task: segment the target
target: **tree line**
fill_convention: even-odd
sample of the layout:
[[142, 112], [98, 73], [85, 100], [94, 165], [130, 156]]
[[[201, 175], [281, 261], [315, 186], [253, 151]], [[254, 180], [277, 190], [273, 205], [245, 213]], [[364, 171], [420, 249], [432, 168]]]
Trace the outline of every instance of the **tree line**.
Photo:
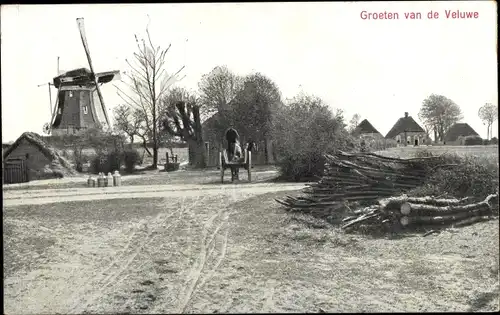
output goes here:
[[[224, 65], [218, 66], [200, 78], [197, 91], [191, 91], [175, 85], [182, 80], [182, 66], [171, 75], [166, 68], [170, 45], [165, 49], [153, 44], [149, 31], [146, 28], [146, 36], [140, 40], [135, 34], [137, 48], [133, 55], [133, 60], [126, 60], [130, 70], [125, 73], [124, 81], [126, 89], [116, 88], [123, 103], [114, 109], [114, 125], [117, 130], [128, 137], [132, 144], [136, 138], [140, 140], [148, 155], [153, 157], [153, 168], [157, 168], [159, 144], [163, 145], [180, 140], [188, 143], [190, 155], [189, 163], [196, 167], [205, 167], [205, 149], [201, 123], [210, 118], [212, 128], [220, 139], [225, 129], [232, 126], [248, 139], [257, 139], [265, 141], [272, 139], [279, 154], [288, 154], [292, 160], [292, 151], [301, 152], [302, 158], [308, 155], [302, 152], [309, 150], [321, 164], [321, 159], [316, 157], [326, 147], [336, 146], [332, 150], [353, 145], [353, 140], [349, 138], [349, 133], [359, 124], [360, 114], [354, 115], [349, 124], [345, 124], [342, 110], [333, 111], [320, 97], [301, 93], [290, 100], [284, 100], [277, 84], [264, 74], [257, 72], [242, 76], [236, 74]], [[418, 115], [428, 133], [433, 133], [435, 140], [443, 141], [447, 130], [455, 123], [463, 118], [460, 107], [451, 100], [443, 96], [433, 94], [424, 100]], [[497, 118], [496, 106], [487, 104], [479, 109], [479, 115], [488, 127], [488, 135], [491, 136], [491, 126]]]

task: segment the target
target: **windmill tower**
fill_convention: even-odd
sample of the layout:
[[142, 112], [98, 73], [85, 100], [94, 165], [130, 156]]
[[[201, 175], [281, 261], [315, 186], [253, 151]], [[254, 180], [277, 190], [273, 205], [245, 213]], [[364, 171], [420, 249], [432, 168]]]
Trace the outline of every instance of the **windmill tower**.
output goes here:
[[50, 123], [44, 126], [45, 132], [55, 135], [70, 134], [77, 134], [86, 129], [93, 128], [105, 129], [110, 127], [110, 123], [100, 88], [100, 85], [107, 83], [120, 77], [120, 70], [99, 73], [95, 73], [93, 67], [84, 27], [84, 22], [83, 18], [78, 18], [77, 23], [88, 62], [90, 70], [85, 68], [76, 69], [60, 74], [53, 79], [53, 84], [58, 90], [56, 102]]

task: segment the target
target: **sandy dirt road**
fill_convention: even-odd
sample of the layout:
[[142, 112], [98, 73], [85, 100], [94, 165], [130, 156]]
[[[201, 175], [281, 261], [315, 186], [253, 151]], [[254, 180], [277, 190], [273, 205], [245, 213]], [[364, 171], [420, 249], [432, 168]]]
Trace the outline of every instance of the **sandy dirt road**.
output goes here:
[[105, 190], [82, 188], [72, 189], [13, 191], [4, 192], [4, 314], [164, 313], [315, 312], [378, 312], [495, 310], [498, 302], [498, 220], [422, 239], [410, 237], [398, 240], [374, 240], [341, 234], [337, 229], [326, 229], [319, 223], [286, 214], [276, 206], [275, 198], [289, 194], [303, 186], [295, 184], [243, 183], [235, 185], [196, 185], [126, 186]]
[[175, 197], [180, 195], [194, 197], [202, 195], [204, 196], [213, 195], [233, 195], [237, 191], [240, 193], [259, 194], [277, 191], [297, 190], [305, 187], [303, 184], [240, 183], [242, 184], [227, 184], [221, 185], [209, 184], [157, 185], [145, 186], [147, 185], [110, 187], [98, 188], [77, 188], [55, 189], [29, 190], [16, 190], [4, 191], [4, 206], [39, 204], [62, 202], [117, 199], [130, 198], [160, 198]]

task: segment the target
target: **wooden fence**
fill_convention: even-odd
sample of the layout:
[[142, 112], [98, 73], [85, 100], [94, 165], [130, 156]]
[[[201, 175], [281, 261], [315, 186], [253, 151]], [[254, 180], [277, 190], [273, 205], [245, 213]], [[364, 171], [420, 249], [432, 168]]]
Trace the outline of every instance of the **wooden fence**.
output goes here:
[[21, 159], [10, 159], [3, 162], [3, 184], [8, 184], [28, 182], [29, 180], [29, 171], [25, 160]]

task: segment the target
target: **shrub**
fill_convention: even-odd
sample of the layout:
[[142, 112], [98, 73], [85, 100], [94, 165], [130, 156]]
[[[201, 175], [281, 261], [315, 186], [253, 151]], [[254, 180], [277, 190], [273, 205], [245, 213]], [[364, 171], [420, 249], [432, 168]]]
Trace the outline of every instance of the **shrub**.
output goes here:
[[494, 137], [490, 139], [490, 144], [494, 145], [498, 145], [498, 138]]
[[124, 159], [125, 168], [126, 172], [131, 173], [135, 170], [135, 166], [140, 164], [141, 158], [141, 157], [138, 151], [136, 150], [130, 149], [132, 150], [128, 150], [123, 153]]
[[481, 199], [496, 192], [498, 188], [498, 175], [499, 169], [497, 157], [491, 158], [472, 156], [459, 156], [455, 154], [449, 154], [442, 157], [442, 164], [446, 164], [450, 166], [441, 168], [431, 175], [426, 184], [412, 191], [411, 194], [418, 196], [427, 196], [429, 195], [461, 198], [466, 197], [474, 197]]
[[92, 159], [90, 156], [82, 153], [78, 154], [74, 154], [73, 160], [74, 158], [75, 169], [79, 172], [83, 172], [83, 165], [86, 163], [90, 162]]
[[481, 137], [477, 136], [468, 136], [464, 138], [464, 145], [482, 145], [483, 143], [483, 141]]
[[425, 149], [424, 150], [420, 150], [415, 153], [415, 157], [418, 158], [422, 158], [435, 156], [432, 151]]
[[363, 152], [372, 152], [381, 151], [385, 150], [389, 148], [396, 147], [397, 142], [387, 139], [379, 138], [371, 136], [362, 136], [359, 141], [360, 145], [360, 150]]
[[358, 149], [359, 143], [347, 133], [341, 112], [333, 113], [328, 106], [320, 99], [313, 96], [301, 95], [292, 100], [290, 105], [280, 108], [274, 113], [272, 133], [273, 143], [275, 147], [281, 178], [296, 181], [307, 180], [323, 175], [325, 163], [324, 154], [333, 153], [337, 150], [349, 150]]
[[106, 174], [110, 172], [112, 173], [117, 170], [120, 170], [123, 163], [123, 154], [117, 151], [113, 151], [109, 153], [104, 153], [102, 152], [96, 155], [91, 162], [91, 168], [93, 173], [97, 173], [102, 172]]

